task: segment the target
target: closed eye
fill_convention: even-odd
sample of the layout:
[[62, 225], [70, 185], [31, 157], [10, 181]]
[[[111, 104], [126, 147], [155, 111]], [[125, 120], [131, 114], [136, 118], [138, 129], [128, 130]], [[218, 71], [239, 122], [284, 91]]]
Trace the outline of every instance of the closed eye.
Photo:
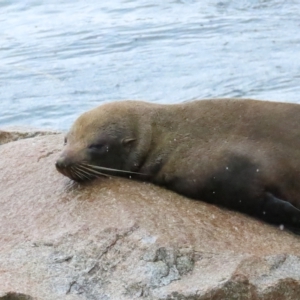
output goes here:
[[104, 146], [104, 144], [92, 144], [87, 148], [94, 150], [102, 150]]

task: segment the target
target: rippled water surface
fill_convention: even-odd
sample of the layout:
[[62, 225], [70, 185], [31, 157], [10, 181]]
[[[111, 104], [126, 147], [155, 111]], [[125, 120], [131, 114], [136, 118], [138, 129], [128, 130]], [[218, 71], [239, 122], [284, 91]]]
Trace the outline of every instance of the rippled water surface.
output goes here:
[[17, 1], [1, 0], [0, 8], [0, 125], [27, 125], [66, 130], [80, 113], [105, 101], [125, 99], [140, 99], [165, 103], [173, 103], [198, 98], [223, 97], [249, 97], [281, 101], [300, 102], [300, 0], [227, 0], [223, 1], [209, 0], [170, 0], [160, 1], [156, 0], [62, 1], [21, 0]]

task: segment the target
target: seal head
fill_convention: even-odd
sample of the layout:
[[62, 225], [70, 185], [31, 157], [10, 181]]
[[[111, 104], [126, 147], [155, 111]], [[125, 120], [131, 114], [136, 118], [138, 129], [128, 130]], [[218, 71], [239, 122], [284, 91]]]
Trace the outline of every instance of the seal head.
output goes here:
[[139, 166], [140, 159], [142, 155], [143, 149], [148, 139], [144, 136], [138, 147], [137, 139], [140, 139], [141, 131], [135, 124], [135, 112], [121, 105], [119, 107], [114, 104], [106, 104], [105, 106], [94, 109], [83, 114], [77, 119], [66, 136], [64, 142], [65, 148], [56, 163], [57, 170], [66, 176], [76, 181], [84, 181], [93, 179], [100, 176], [112, 175], [125, 176], [138, 175], [138, 172], [134, 172]]

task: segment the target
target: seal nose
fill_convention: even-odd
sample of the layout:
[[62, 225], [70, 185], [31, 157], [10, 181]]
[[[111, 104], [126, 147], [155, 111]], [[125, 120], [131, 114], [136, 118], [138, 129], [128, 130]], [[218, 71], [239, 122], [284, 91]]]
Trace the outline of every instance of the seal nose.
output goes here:
[[56, 162], [55, 165], [58, 170], [60, 170], [68, 168], [70, 165], [70, 160], [69, 160], [64, 157], [60, 157]]
[[64, 156], [61, 156], [56, 162], [55, 164], [57, 171], [64, 175], [64, 176], [71, 177], [69, 169], [71, 165], [71, 160]]
[[59, 169], [63, 168], [63, 160], [64, 159], [60, 158], [56, 161], [55, 165], [57, 169]]

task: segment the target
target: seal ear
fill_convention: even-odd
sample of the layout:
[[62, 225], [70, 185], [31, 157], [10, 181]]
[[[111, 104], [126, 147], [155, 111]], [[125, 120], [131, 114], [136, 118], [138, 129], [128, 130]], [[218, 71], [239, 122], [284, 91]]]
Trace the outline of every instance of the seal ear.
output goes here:
[[132, 142], [133, 142], [137, 139], [133, 138], [125, 138], [123, 139], [122, 140], [122, 145], [127, 146], [132, 144]]

